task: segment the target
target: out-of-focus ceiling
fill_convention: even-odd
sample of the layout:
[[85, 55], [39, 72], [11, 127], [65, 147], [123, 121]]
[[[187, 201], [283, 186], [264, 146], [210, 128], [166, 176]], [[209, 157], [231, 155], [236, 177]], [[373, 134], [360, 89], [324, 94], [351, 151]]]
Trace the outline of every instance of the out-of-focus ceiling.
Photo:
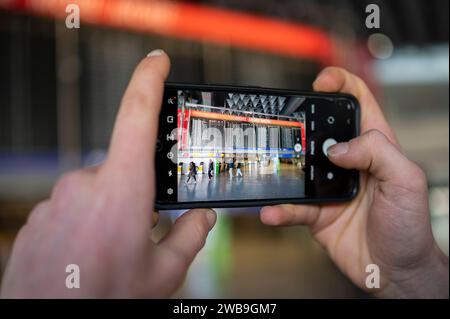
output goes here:
[[365, 37], [374, 32], [374, 30], [365, 28], [365, 21], [367, 14], [365, 10], [368, 4], [377, 4], [380, 9], [380, 17], [381, 27], [379, 31], [387, 35], [398, 45], [423, 45], [449, 42], [449, 0], [332, 0], [263, 0], [193, 0], [187, 2], [199, 3], [276, 17], [297, 22], [307, 22], [328, 29], [334, 29], [339, 23], [347, 25], [350, 23], [352, 30], [356, 32], [358, 36]]

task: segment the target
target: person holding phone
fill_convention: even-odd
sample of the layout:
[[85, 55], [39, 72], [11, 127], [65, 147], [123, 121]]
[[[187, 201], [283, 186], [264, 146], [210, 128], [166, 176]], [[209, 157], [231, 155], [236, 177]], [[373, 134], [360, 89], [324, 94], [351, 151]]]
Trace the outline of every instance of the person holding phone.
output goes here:
[[[181, 284], [191, 262], [203, 245], [216, 220], [216, 213], [209, 209], [194, 209], [181, 216], [174, 224], [170, 232], [157, 244], [149, 236], [155, 223], [152, 216], [155, 194], [155, 168], [154, 157], [157, 135], [158, 115], [161, 105], [164, 83], [169, 71], [169, 58], [162, 50], [152, 51], [137, 67], [123, 98], [116, 121], [107, 158], [103, 164], [66, 174], [58, 180], [49, 199], [37, 205], [18, 234], [2, 281], [1, 296], [6, 298], [21, 297], [169, 297]], [[273, 226], [307, 225], [318, 242], [322, 244], [338, 267], [359, 287], [379, 297], [402, 297], [449, 298], [448, 259], [437, 246], [431, 231], [426, 177], [422, 170], [404, 156], [392, 130], [386, 121], [376, 101], [366, 86], [359, 78], [343, 69], [332, 67], [321, 72], [314, 83], [314, 90], [329, 92], [346, 92], [354, 95], [360, 100], [362, 111], [362, 135], [350, 141], [332, 146], [328, 152], [330, 160], [340, 167], [357, 169], [362, 172], [361, 187], [358, 197], [347, 203], [320, 205], [284, 205], [262, 208], [261, 222]], [[366, 264], [379, 264], [382, 278], [380, 289], [368, 290], [364, 285]], [[64, 286], [67, 265], [75, 263], [79, 266], [83, 278], [79, 289], [68, 289]]]

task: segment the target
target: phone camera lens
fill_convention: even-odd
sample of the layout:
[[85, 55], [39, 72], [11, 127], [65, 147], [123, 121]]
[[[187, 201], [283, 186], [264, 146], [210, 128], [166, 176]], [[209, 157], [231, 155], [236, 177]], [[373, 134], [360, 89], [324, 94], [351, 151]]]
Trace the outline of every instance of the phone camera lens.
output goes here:
[[333, 125], [335, 122], [335, 118], [333, 116], [329, 116], [327, 119], [328, 124]]

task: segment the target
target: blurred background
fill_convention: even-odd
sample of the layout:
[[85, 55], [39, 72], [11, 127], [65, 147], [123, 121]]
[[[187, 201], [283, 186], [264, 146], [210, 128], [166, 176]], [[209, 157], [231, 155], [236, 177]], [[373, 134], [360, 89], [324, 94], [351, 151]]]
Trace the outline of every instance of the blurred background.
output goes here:
[[[217, 0], [189, 1], [115, 0], [0, 0], [0, 274], [4, 271], [14, 238], [35, 204], [48, 196], [55, 181], [63, 172], [98, 162], [104, 157], [120, 100], [135, 65], [152, 49], [163, 48], [172, 58], [172, 67], [169, 80], [179, 82], [248, 85], [309, 90], [316, 75], [324, 66], [333, 64], [345, 67], [362, 77], [375, 93], [390, 123], [396, 131], [406, 154], [426, 171], [428, 178], [433, 230], [441, 248], [448, 254], [449, 228], [449, 2], [445, 0], [399, 0], [395, 1], [355, 0]], [[218, 224], [176, 297], [368, 298], [344, 277], [303, 227], [272, 228], [261, 225], [255, 209], [219, 210]], [[81, 29], [67, 29], [65, 23], [67, 3], [78, 3], [81, 10]], [[380, 9], [380, 29], [366, 28], [366, 5], [376, 3]], [[179, 212], [163, 213], [155, 235], [161, 237]]]

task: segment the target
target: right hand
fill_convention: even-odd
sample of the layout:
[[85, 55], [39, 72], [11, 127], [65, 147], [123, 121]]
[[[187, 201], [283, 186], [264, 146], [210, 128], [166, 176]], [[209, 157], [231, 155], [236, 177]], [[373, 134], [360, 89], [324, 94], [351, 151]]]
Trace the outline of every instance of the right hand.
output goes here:
[[[316, 91], [349, 93], [357, 97], [361, 105], [361, 127], [362, 135], [346, 143], [340, 143], [330, 148], [328, 154], [330, 161], [343, 168], [361, 170], [360, 190], [358, 196], [349, 203], [325, 205], [281, 205], [262, 208], [260, 217], [263, 223], [270, 225], [308, 225], [317, 241], [324, 246], [337, 266], [359, 287], [380, 297], [448, 297], [449, 290], [448, 267], [448, 258], [438, 248], [432, 234], [429, 214], [427, 180], [423, 171], [403, 154], [393, 132], [386, 121], [379, 106], [363, 81], [354, 75], [340, 68], [330, 67], [321, 72], [313, 86]], [[381, 273], [381, 287], [374, 290], [366, 287], [366, 267], [369, 263], [378, 265]]]

